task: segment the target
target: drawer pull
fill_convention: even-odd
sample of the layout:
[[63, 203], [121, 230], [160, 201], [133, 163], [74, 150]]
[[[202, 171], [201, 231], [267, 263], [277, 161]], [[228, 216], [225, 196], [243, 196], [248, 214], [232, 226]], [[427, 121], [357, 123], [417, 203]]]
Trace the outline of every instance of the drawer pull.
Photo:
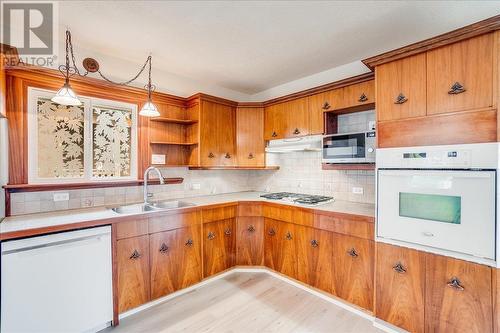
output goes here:
[[268, 230], [268, 235], [273, 236], [275, 236], [276, 233], [274, 229], [272, 228]]
[[462, 93], [466, 91], [466, 90], [463, 85], [462, 86], [459, 82], [455, 82], [451, 87], [447, 94], [449, 94], [453, 95]]
[[393, 270], [398, 273], [401, 274], [403, 274], [407, 272], [407, 271], [404, 267], [399, 261], [394, 267], [393, 265]]
[[228, 229], [225, 229], [224, 234], [228, 236], [232, 234], [232, 232], [230, 228], [226, 228]]
[[231, 157], [232, 156], [228, 153], [226, 153], [225, 156], [226, 159], [230, 159]]
[[277, 137], [278, 136], [276, 132], [274, 130], [272, 133], [272, 137]]
[[459, 291], [463, 291], [466, 289], [460, 284], [460, 280], [456, 277], [453, 277], [447, 284], [448, 287], [453, 288]]
[[193, 241], [192, 239], [188, 239], [185, 244], [185, 246], [192, 247], [193, 245]]
[[249, 225], [247, 229], [248, 231], [253, 233], [253, 231], [254, 233], [256, 229], [255, 228], [253, 225]]
[[159, 252], [163, 253], [163, 254], [168, 252], [169, 248], [165, 243], [162, 243], [161, 248], [160, 246]]
[[347, 254], [354, 258], [357, 258], [359, 255], [355, 249], [353, 248], [351, 248], [348, 252], [347, 250]]
[[211, 151], [208, 156], [208, 158], [214, 158], [215, 156]]
[[287, 241], [288, 240], [292, 240], [293, 238], [291, 233], [289, 232], [287, 232], [285, 237]]
[[364, 102], [368, 101], [368, 99], [365, 93], [362, 93], [359, 98], [358, 101], [359, 102]]
[[327, 102], [326, 101], [322, 107], [323, 110], [327, 110], [330, 109], [331, 105]]
[[317, 247], [319, 246], [319, 242], [317, 240], [313, 239], [310, 243], [312, 247]]
[[396, 98], [395, 102], [393, 103], [396, 104], [403, 104], [408, 101], [408, 100], [404, 94], [400, 93]]
[[130, 259], [134, 260], [139, 259], [142, 255], [136, 250], [135, 249], [129, 258]]
[[249, 159], [253, 159], [254, 157], [253, 153], [249, 153], [248, 158]]
[[296, 128], [293, 133], [295, 135], [297, 135], [301, 133], [299, 129], [297, 128]]
[[213, 232], [209, 232], [207, 236], [208, 239], [211, 240], [215, 239], [215, 233]]

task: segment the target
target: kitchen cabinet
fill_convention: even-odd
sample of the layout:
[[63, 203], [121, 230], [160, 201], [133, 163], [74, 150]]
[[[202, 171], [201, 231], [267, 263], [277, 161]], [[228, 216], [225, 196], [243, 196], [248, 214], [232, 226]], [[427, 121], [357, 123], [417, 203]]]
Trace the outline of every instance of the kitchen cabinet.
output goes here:
[[335, 109], [343, 109], [347, 108], [356, 107], [368, 104], [375, 103], [375, 94], [374, 81], [372, 80], [346, 86], [342, 88], [343, 92], [343, 97], [340, 102], [335, 104]]
[[285, 116], [284, 129], [284, 134], [285, 138], [289, 138], [303, 136], [310, 134], [309, 131], [309, 111], [307, 105], [307, 98], [300, 98], [291, 101], [285, 102], [283, 106], [283, 112]]
[[485, 333], [493, 331], [492, 305], [492, 273], [490, 267], [443, 256], [428, 254], [426, 258], [425, 305], [425, 332], [452, 332]]
[[429, 115], [487, 108], [493, 106], [493, 74], [494, 70], [493, 59], [493, 39], [494, 35], [490, 33], [446, 46], [427, 52], [427, 114]]
[[334, 264], [333, 289], [338, 297], [350, 302], [370, 311], [373, 309], [373, 287], [374, 265], [374, 242], [369, 240], [337, 234], [333, 236], [333, 260]]
[[118, 312], [121, 313], [150, 301], [150, 280], [149, 257], [149, 235], [141, 236], [123, 239], [116, 241], [116, 258], [118, 285]]
[[425, 253], [407, 248], [390, 245], [382, 243], [377, 243], [376, 274], [375, 301], [376, 299], [375, 311], [376, 317], [402, 328], [410, 332], [424, 332], [425, 282]]
[[300, 226], [295, 226], [297, 238], [297, 260], [298, 262], [297, 279], [309, 285], [333, 294], [333, 286], [332, 282], [334, 265], [333, 260], [333, 236], [331, 232]]
[[151, 280], [151, 298], [154, 299], [161, 297], [177, 290], [185, 288], [200, 281], [201, 277], [200, 229], [197, 225], [192, 227], [184, 228], [157, 233], [150, 235]]
[[264, 129], [264, 108], [238, 108], [236, 112], [236, 138], [237, 160], [238, 166], [247, 167], [265, 167], [265, 152]]
[[231, 106], [204, 100], [202, 99], [200, 113], [200, 164], [205, 167], [216, 166], [236, 166], [236, 109]]
[[312, 95], [308, 97], [308, 107], [310, 118], [310, 134], [325, 134], [324, 123], [324, 112], [332, 111], [338, 108], [343, 102], [343, 97], [344, 89], [335, 89], [328, 91]]
[[203, 249], [204, 277], [208, 277], [225, 270], [233, 266], [235, 262], [235, 220], [234, 218], [231, 218], [208, 223], [203, 225], [203, 235], [204, 239], [203, 244]]
[[281, 139], [285, 137], [285, 122], [284, 103], [280, 103], [265, 107], [265, 112], [264, 123], [264, 136], [265, 140], [270, 140]]
[[267, 218], [265, 218], [265, 233], [264, 237], [265, 241], [265, 265], [270, 268], [292, 278], [297, 278], [297, 254], [295, 236], [295, 225], [293, 224]]
[[375, 78], [377, 86], [382, 88], [377, 90], [377, 117], [378, 121], [383, 121], [403, 119], [422, 116], [426, 116], [426, 55], [424, 53], [384, 64], [376, 67], [375, 72]]
[[239, 265], [260, 266], [264, 265], [264, 221], [262, 217], [250, 216], [239, 216], [236, 221], [236, 264]]

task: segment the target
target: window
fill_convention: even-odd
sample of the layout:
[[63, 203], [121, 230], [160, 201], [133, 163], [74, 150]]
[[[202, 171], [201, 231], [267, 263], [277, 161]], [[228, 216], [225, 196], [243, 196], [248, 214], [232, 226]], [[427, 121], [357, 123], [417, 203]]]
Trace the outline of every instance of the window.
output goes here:
[[54, 103], [50, 100], [54, 93], [33, 88], [29, 88], [28, 119], [28, 149], [29, 183], [77, 182], [97, 180], [128, 179], [136, 179], [137, 175], [137, 128], [136, 124], [137, 110], [137, 105], [92, 98], [80, 98], [82, 106], [65, 106]]

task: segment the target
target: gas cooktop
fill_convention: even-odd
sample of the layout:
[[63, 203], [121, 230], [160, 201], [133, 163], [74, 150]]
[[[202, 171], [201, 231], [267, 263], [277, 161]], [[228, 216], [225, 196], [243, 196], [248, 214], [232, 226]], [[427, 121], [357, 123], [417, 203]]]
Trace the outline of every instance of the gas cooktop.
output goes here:
[[316, 195], [311, 195], [294, 193], [286, 192], [278, 192], [276, 193], [272, 193], [261, 195], [261, 197], [271, 200], [278, 200], [290, 202], [298, 204], [313, 206], [319, 205], [331, 202], [335, 199], [332, 197]]

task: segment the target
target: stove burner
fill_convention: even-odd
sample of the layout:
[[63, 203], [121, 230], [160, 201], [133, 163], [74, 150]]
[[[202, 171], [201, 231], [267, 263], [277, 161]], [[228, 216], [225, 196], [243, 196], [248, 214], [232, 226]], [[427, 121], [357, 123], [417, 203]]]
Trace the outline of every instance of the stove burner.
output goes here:
[[290, 201], [298, 204], [311, 205], [316, 205], [333, 201], [333, 197], [314, 195], [301, 194], [286, 192], [279, 192], [277, 193], [273, 193], [261, 195], [261, 197], [272, 200], [279, 200]]

